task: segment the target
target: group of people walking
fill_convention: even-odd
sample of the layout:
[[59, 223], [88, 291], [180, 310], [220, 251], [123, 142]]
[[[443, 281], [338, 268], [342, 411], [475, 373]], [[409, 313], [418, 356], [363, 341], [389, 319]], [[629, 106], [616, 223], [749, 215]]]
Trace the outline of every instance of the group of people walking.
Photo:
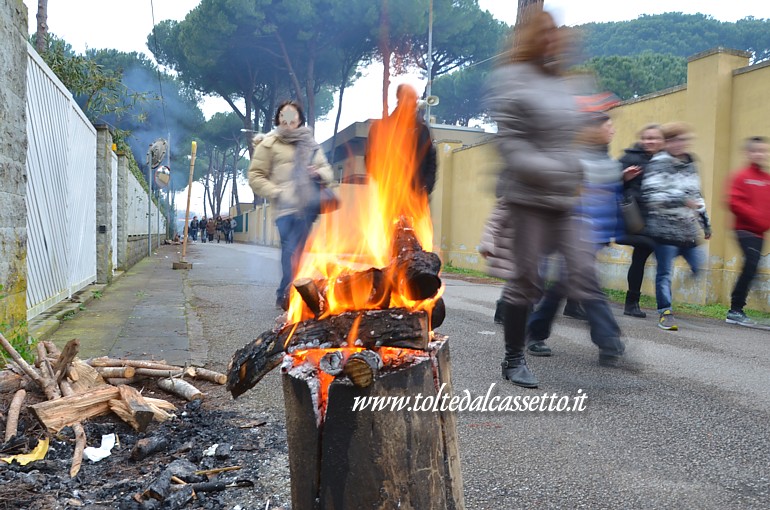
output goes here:
[[219, 215], [215, 218], [209, 218], [203, 217], [199, 220], [197, 216], [194, 215], [188, 226], [188, 233], [189, 237], [192, 241], [197, 242], [199, 233], [200, 233], [202, 243], [213, 242], [215, 237], [218, 244], [223, 238], [226, 243], [233, 243], [233, 233], [237, 224], [235, 218], [223, 218]]
[[[612, 242], [633, 247], [624, 314], [643, 319], [646, 315], [639, 305], [645, 262], [654, 252], [657, 264], [655, 285], [659, 328], [671, 331], [679, 329], [672, 311], [672, 279], [674, 258], [682, 255], [694, 276], [700, 275], [705, 257], [699, 245], [712, 236], [694, 155], [689, 151], [694, 132], [686, 123], [648, 124], [639, 131], [639, 141], [617, 162], [607, 154], [615, 130], [607, 110], [588, 107], [591, 101], [578, 101], [564, 76], [565, 33], [544, 10], [536, 10], [517, 30], [506, 62], [490, 75], [486, 104], [498, 128], [496, 144], [504, 165], [497, 182], [497, 204], [486, 226], [480, 252], [488, 259], [491, 273], [506, 279], [496, 316], [503, 324], [505, 352], [502, 364], [502, 377], [522, 387], [537, 387], [538, 381], [527, 365], [525, 355], [550, 356], [552, 351], [545, 342], [562, 299], [568, 296], [572, 301], [569, 314], [583, 317], [589, 322], [591, 339], [599, 348], [599, 364], [618, 366], [625, 350], [621, 333], [597, 278], [595, 259], [597, 251]], [[736, 218], [736, 235], [745, 255], [745, 265], [734, 291], [728, 322], [748, 325], [752, 321], [743, 313], [749, 284], [755, 275], [764, 232], [770, 228], [770, 179], [767, 173], [768, 144], [764, 138], [752, 137], [746, 144], [749, 166], [734, 176], [729, 187], [729, 206]], [[561, 257], [558, 282], [544, 291], [543, 262], [554, 253]]]

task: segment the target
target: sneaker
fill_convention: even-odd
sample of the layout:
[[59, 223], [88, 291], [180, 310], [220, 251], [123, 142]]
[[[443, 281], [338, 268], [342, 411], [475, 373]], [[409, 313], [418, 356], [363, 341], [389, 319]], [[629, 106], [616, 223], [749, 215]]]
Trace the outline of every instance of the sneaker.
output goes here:
[[665, 310], [660, 316], [659, 322], [658, 326], [662, 329], [672, 331], [678, 331], [678, 326], [675, 321], [672, 312], [669, 310]]
[[758, 323], [746, 316], [746, 314], [742, 311], [730, 310], [727, 314], [726, 323], [732, 324], [736, 324], [744, 326], [754, 326]]

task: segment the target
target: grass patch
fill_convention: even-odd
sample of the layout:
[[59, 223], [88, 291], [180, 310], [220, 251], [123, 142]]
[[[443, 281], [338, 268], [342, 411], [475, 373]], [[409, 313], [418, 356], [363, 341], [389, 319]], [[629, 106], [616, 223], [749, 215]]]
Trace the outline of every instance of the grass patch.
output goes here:
[[[710, 304], [702, 305], [683, 303], [674, 303], [672, 308], [675, 314], [703, 317], [715, 319], [724, 320], [729, 309], [728, 306], [714, 303]], [[455, 274], [474, 277], [476, 278], [487, 279], [491, 282], [502, 282], [503, 280], [491, 277], [482, 271], [454, 267], [451, 261], [442, 267], [442, 271], [451, 274]], [[624, 303], [626, 291], [610, 289], [603, 289], [609, 300], [615, 303]], [[654, 296], [642, 295], [640, 302], [641, 308], [656, 310], [656, 300]], [[745, 310], [748, 316], [757, 319], [770, 319], [770, 313], [754, 310]]]

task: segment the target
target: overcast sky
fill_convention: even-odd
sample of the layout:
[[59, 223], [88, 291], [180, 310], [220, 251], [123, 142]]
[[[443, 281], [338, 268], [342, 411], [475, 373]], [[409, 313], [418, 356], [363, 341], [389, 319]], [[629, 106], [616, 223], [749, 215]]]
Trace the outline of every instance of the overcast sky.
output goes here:
[[[129, 2], [113, 0], [49, 0], [48, 5], [48, 18], [49, 30], [72, 45], [75, 51], [82, 52], [87, 48], [113, 48], [124, 52], [137, 51], [152, 56], [146, 45], [146, 39], [153, 26], [153, 6], [155, 23], [167, 19], [181, 20], [201, 0], [133, 0]], [[618, 21], [634, 19], [643, 14], [657, 14], [665, 12], [703, 13], [723, 21], [733, 21], [747, 17], [770, 18], [770, 0], [646, 0], [642, 1], [604, 0], [546, 0], [545, 5], [555, 16], [559, 24], [574, 25], [592, 22]], [[382, 65], [372, 65], [355, 85], [346, 91], [340, 129], [354, 122], [381, 115], [381, 95]], [[497, 18], [510, 24], [515, 22], [517, 1], [513, 0], [479, 0], [480, 7], [490, 11]], [[319, 120], [316, 125], [316, 137], [319, 142], [332, 136], [336, 109], [328, 114], [328, 120]], [[203, 104], [204, 113], [208, 118], [217, 111], [230, 111], [224, 100], [210, 99]], [[393, 78], [393, 86], [403, 82], [411, 83], [421, 92], [425, 86], [424, 80], [415, 75]], [[29, 31], [35, 32], [37, 1], [23, 0], [29, 11]], [[193, 188], [193, 195], [203, 193]], [[104, 22], [95, 22], [102, 17]]]

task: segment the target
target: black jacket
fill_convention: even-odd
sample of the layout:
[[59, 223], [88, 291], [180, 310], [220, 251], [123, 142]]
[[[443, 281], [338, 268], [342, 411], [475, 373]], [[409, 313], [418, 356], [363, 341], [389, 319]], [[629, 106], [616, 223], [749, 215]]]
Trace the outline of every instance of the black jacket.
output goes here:
[[644, 172], [652, 156], [647, 153], [638, 142], [632, 147], [625, 150], [625, 154], [619, 160], [623, 169], [633, 166], [640, 166], [643, 170], [638, 176], [630, 180], [624, 182], [624, 193], [627, 198], [635, 198], [643, 217], [647, 217], [647, 212], [643, 202], [641, 189], [644, 176]]

